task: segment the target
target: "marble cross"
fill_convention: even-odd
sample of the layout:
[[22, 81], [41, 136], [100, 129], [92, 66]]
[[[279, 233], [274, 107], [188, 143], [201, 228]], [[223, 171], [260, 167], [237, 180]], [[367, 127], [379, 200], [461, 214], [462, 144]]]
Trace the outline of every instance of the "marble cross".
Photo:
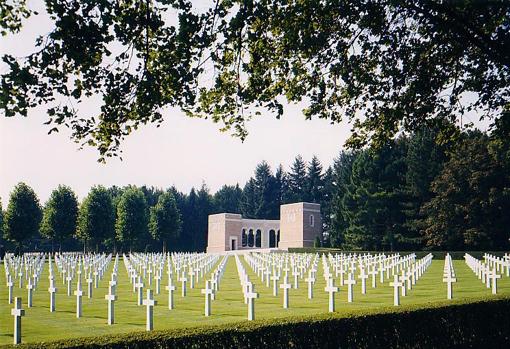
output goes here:
[[154, 306], [157, 305], [157, 301], [154, 300], [153, 295], [153, 291], [149, 289], [148, 291], [147, 289], [147, 298], [143, 300], [143, 305], [147, 306], [146, 317], [146, 330], [149, 331], [153, 330], [154, 324]]
[[14, 316], [14, 339], [13, 344], [17, 344], [21, 343], [21, 317], [25, 316], [25, 311], [22, 307], [22, 299], [19, 297], [15, 297], [14, 304], [15, 302], [15, 306], [11, 311], [11, 315]]
[[399, 306], [400, 304], [400, 290], [399, 288], [403, 286], [402, 282], [399, 281], [399, 277], [398, 274], [394, 274], [394, 281], [392, 282], [390, 282], [390, 286], [394, 287], [394, 306]]
[[255, 292], [255, 288], [253, 284], [251, 282], [247, 293], [246, 296], [248, 300], [248, 320], [252, 321], [253, 320], [255, 319], [255, 299], [259, 297], [259, 294]]
[[56, 306], [56, 296], [57, 288], [56, 288], [54, 279], [51, 279], [50, 282], [50, 288], [49, 286], [48, 291], [50, 294], [50, 312], [55, 312]]
[[339, 291], [338, 287], [335, 287], [334, 284], [334, 280], [333, 278], [329, 278], [327, 284], [326, 288], [325, 286], [325, 291], [329, 293], [329, 304], [328, 311], [330, 312], [334, 312], [335, 310], [335, 293]]
[[108, 325], [110, 325], [114, 324], [114, 304], [117, 299], [117, 297], [115, 294], [115, 286], [109, 285], [109, 291], [107, 295], [105, 295], [105, 298], [108, 302]]
[[211, 314], [211, 297], [214, 292], [214, 291], [211, 286], [211, 281], [209, 280], [207, 280], [205, 289], [203, 289], [202, 288], [201, 293], [205, 295], [205, 311], [204, 313], [206, 317], [210, 316]]
[[281, 285], [280, 283], [280, 288], [282, 288], [284, 292], [283, 299], [283, 308], [288, 308], [289, 306], [289, 291], [292, 287], [292, 286], [288, 281], [288, 277], [286, 273], [284, 277], [284, 281]]

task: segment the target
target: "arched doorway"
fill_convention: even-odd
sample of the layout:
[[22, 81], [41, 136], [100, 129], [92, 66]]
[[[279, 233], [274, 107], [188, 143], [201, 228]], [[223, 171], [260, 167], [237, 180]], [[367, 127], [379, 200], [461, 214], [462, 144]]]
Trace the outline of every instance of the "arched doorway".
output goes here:
[[272, 248], [276, 247], [276, 234], [275, 230], [271, 229], [269, 232], [269, 247]]
[[253, 247], [254, 245], [254, 236], [253, 229], [249, 229], [248, 240], [248, 247]]
[[255, 237], [255, 247], [259, 247], [260, 249], [261, 245], [261, 230], [259, 229], [257, 229]]
[[246, 247], [247, 245], [247, 238], [246, 229], [242, 229], [242, 247]]

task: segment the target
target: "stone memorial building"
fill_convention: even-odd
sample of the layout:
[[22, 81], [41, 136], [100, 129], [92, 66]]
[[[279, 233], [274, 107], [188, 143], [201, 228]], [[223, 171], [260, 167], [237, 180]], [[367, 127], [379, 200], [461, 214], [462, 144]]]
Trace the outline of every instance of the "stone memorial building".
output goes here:
[[316, 237], [322, 237], [322, 223], [319, 204], [300, 202], [280, 206], [280, 220], [245, 219], [239, 214], [225, 213], [209, 215], [208, 222], [208, 241], [207, 252], [220, 252], [236, 250], [264, 248], [274, 248], [287, 249], [291, 247], [312, 247]]

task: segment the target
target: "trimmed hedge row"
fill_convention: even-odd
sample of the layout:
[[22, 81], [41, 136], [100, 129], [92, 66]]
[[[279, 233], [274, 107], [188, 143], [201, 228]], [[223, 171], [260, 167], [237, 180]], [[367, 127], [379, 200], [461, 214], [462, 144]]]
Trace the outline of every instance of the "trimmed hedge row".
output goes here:
[[292, 253], [328, 253], [370, 253], [374, 254], [383, 253], [383, 252], [388, 254], [393, 253], [399, 253], [402, 255], [406, 255], [411, 253], [415, 253], [419, 259], [430, 253], [432, 253], [435, 259], [443, 259], [448, 252], [452, 257], [452, 259], [460, 260], [464, 260], [464, 254], [467, 253], [471, 254], [474, 257], [479, 259], [482, 258], [485, 253], [489, 253], [499, 257], [503, 256], [506, 252], [498, 251], [349, 251], [333, 248], [313, 248], [289, 248], [288, 251]]
[[72, 339], [47, 343], [19, 344], [17, 348], [127, 348], [467, 348], [490, 347], [501, 348], [508, 347], [510, 340], [510, 298], [497, 297], [490, 300], [485, 299], [464, 303], [457, 301], [411, 307], [387, 308], [347, 314], [324, 314], [311, 317], [296, 317], [287, 319], [247, 322], [218, 326], [166, 331], [138, 332], [121, 335]]

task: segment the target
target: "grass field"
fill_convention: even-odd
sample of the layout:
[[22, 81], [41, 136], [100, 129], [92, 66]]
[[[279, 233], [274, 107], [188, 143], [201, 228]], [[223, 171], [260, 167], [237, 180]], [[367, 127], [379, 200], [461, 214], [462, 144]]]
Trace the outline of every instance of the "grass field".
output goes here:
[[[32, 308], [26, 307], [27, 289], [20, 290], [15, 282], [14, 296], [23, 297], [23, 308], [27, 311], [22, 321], [22, 342], [48, 341], [73, 337], [94, 336], [144, 330], [146, 310], [144, 306], [136, 306], [136, 295], [132, 290], [124, 265], [119, 262], [119, 281], [117, 289], [118, 300], [115, 304], [115, 325], [107, 326], [107, 302], [104, 297], [108, 290], [108, 281], [111, 269], [105, 276], [98, 289], [94, 289], [93, 298], [83, 297], [83, 318], [77, 319], [75, 315], [76, 300], [75, 296], [67, 297], [66, 286], [58, 278], [57, 308], [55, 313], [49, 313], [48, 271], [47, 264], [34, 295]], [[168, 295], [164, 289], [166, 283], [162, 283], [162, 293], [154, 296], [158, 302], [154, 312], [154, 329], [159, 330], [237, 322], [247, 320], [247, 307], [244, 303], [234, 257], [230, 257], [226, 266], [226, 270], [220, 284], [220, 290], [212, 304], [212, 317], [204, 317], [204, 296], [199, 292], [204, 286], [204, 279], [193, 289], [189, 289], [186, 297], [181, 297], [179, 283], [174, 296], [175, 310], [168, 310]], [[245, 263], [246, 269], [259, 294], [255, 308], [256, 319], [265, 319], [309, 315], [328, 312], [328, 294], [324, 291], [325, 283], [320, 267], [314, 290], [314, 300], [307, 300], [307, 283], [301, 282], [298, 290], [292, 289], [290, 293], [290, 309], [282, 309], [282, 292], [276, 297], [272, 297], [272, 288], [266, 288]], [[369, 279], [367, 283], [367, 294], [362, 296], [360, 281], [355, 286], [354, 303], [347, 303], [347, 294], [345, 285], [336, 296], [336, 312], [340, 314], [349, 314], [356, 310], [392, 306], [393, 302], [393, 289], [389, 284], [389, 279], [373, 290]], [[446, 284], [442, 282], [443, 260], [434, 260], [431, 266], [406, 297], [401, 297], [402, 305], [419, 304], [423, 305], [446, 300]], [[458, 282], [454, 284], [454, 299], [465, 299], [491, 296], [491, 291], [482, 284], [464, 262], [456, 260], [454, 264]], [[13, 326], [13, 317], [9, 314], [12, 306], [8, 304], [5, 275], [2, 269], [0, 273], [0, 344], [12, 344]], [[498, 283], [498, 294], [510, 295], [510, 278], [503, 276]]]

